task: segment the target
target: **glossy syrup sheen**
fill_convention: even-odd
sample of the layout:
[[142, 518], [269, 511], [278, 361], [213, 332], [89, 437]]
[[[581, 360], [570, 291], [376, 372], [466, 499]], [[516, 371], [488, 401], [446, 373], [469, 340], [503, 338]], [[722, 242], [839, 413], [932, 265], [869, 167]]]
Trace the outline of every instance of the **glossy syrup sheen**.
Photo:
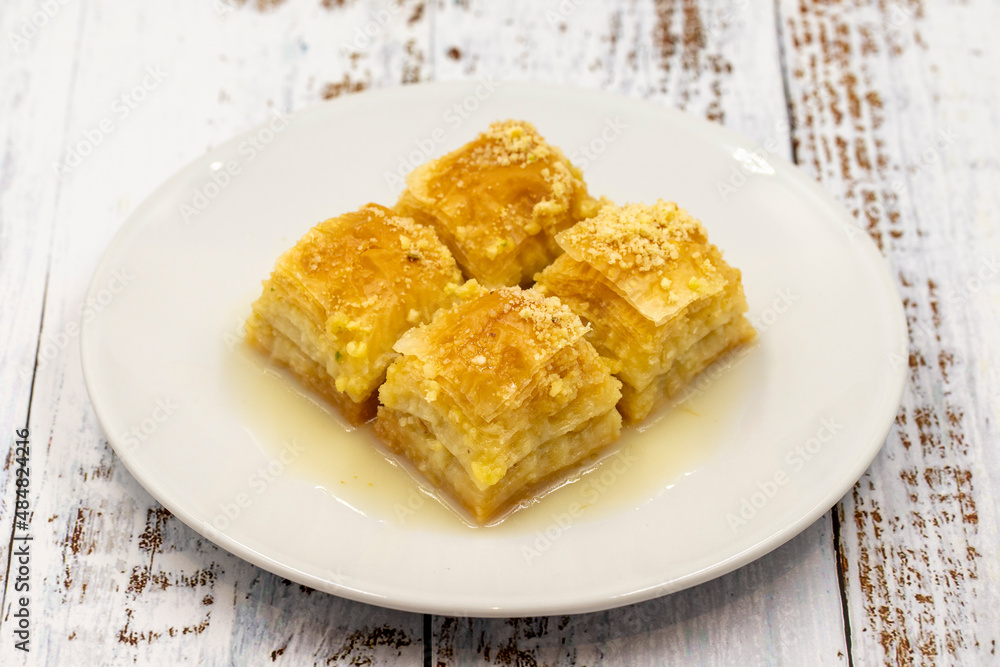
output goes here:
[[288, 372], [270, 363], [264, 356], [242, 343], [234, 345], [226, 360], [227, 381], [242, 415], [243, 424], [264, 455], [275, 459], [290, 439], [302, 446], [302, 452], [288, 467], [288, 472], [310, 483], [313, 487], [374, 520], [411, 529], [459, 532], [483, 530], [532, 534], [569, 515], [573, 521], [599, 520], [640, 506], [666, 493], [685, 476], [711, 464], [724, 443], [734, 441], [741, 417], [733, 411], [748, 388], [754, 362], [752, 349], [738, 351], [701, 375], [692, 386], [700, 388], [685, 400], [664, 408], [637, 427], [624, 427], [621, 439], [604, 456], [530, 504], [511, 513], [489, 526], [478, 526], [444, 499], [437, 497], [429, 484], [396, 458], [374, 436], [369, 425], [352, 429], [332, 408], [300, 386]]

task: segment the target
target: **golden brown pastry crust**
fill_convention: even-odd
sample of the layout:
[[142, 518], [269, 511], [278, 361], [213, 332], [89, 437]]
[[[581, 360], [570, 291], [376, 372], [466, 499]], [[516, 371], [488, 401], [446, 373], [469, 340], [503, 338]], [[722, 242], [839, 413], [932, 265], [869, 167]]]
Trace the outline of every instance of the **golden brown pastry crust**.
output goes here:
[[336, 390], [334, 379], [327, 373], [326, 368], [309, 357], [290, 339], [274, 329], [255, 313], [251, 315], [253, 325], [247, 324], [247, 341], [258, 350], [268, 355], [289, 369], [302, 384], [331, 403], [351, 425], [359, 425], [367, 422], [375, 417], [378, 407], [378, 399], [377, 392], [373, 392], [368, 398], [360, 402], [356, 402], [347, 395]]
[[302, 382], [331, 400], [353, 424], [373, 417], [373, 396], [384, 378], [386, 368], [396, 355], [392, 348], [399, 336], [411, 327], [430, 320], [438, 308], [455, 303], [462, 279], [453, 258], [431, 229], [382, 206], [369, 204], [356, 211], [319, 223], [278, 260], [247, 323], [248, 340], [291, 369]]
[[[403, 453], [434, 483], [444, 489], [481, 521], [495, 515], [502, 507], [525, 498], [533, 485], [563, 473], [618, 437], [621, 422], [615, 407], [620, 397], [620, 383], [610, 375], [609, 366], [583, 337], [586, 331], [579, 318], [555, 299], [545, 298], [534, 290], [503, 288], [476, 296], [451, 310], [439, 312], [432, 323], [408, 332], [395, 347], [404, 355], [390, 366], [379, 396], [383, 405], [376, 420], [376, 431], [393, 449]], [[575, 443], [571, 452], [563, 445]]]
[[628, 422], [638, 422], [726, 351], [753, 338], [754, 333], [743, 314], [747, 309], [739, 271], [728, 265], [715, 245], [710, 244], [702, 224], [672, 202], [659, 201], [653, 205], [606, 206], [596, 215], [555, 237], [567, 252], [537, 276], [538, 288], [561, 299], [593, 328], [587, 337], [602, 355], [610, 359], [615, 373], [624, 384], [619, 408]]
[[582, 424], [576, 429], [545, 442], [515, 464], [497, 484], [481, 489], [474, 483], [463, 465], [435, 438], [425, 422], [415, 417], [381, 406], [374, 426], [377, 436], [395, 453], [410, 462], [418, 472], [467, 512], [480, 524], [494, 522], [518, 506], [529, 503], [562, 480], [596, 460], [620, 436], [621, 416], [617, 410], [611, 410]]
[[655, 377], [645, 388], [639, 389], [623, 382], [622, 395], [618, 407], [627, 423], [635, 423], [643, 420], [652, 412], [671, 399], [677, 396], [703, 371], [735, 349], [754, 340], [756, 332], [744, 316], [736, 316], [726, 323], [707, 334], [677, 357], [668, 370]]
[[[581, 174], [556, 147], [547, 144], [530, 123], [511, 120], [496, 123], [468, 144], [413, 171], [394, 210], [374, 204], [318, 224], [278, 261], [247, 323], [247, 341], [289, 368], [303, 384], [326, 398], [354, 425], [375, 418], [374, 430], [386, 445], [481, 523], [491, 522], [601, 455], [620, 435], [622, 421], [639, 422], [727, 352], [753, 339], [739, 271], [726, 264], [699, 221], [672, 202], [617, 207], [589, 196]], [[521, 290], [534, 276], [536, 287]]]
[[533, 275], [562, 252], [553, 240], [556, 233], [597, 212], [600, 204], [589, 196], [581, 174], [557, 148], [547, 144], [531, 123], [509, 120], [492, 124], [488, 130], [457, 150], [417, 168], [407, 178], [407, 187], [397, 203], [397, 211], [433, 226], [452, 252], [465, 274], [489, 288], [529, 283]]

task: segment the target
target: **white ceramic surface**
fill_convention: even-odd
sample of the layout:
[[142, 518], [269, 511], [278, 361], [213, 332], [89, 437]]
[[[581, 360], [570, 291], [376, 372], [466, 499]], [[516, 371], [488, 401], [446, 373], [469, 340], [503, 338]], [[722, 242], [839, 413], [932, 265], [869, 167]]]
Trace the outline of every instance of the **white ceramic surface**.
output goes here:
[[[82, 357], [87, 386], [101, 424], [122, 461], [151, 494], [185, 523], [235, 554], [282, 576], [337, 595], [394, 608], [455, 615], [510, 616], [585, 612], [641, 601], [711, 579], [758, 558], [794, 536], [833, 506], [868, 467], [892, 424], [904, 382], [905, 323], [898, 297], [878, 251], [838, 203], [794, 167], [725, 129], [677, 111], [624, 97], [545, 84], [423, 84], [350, 96], [309, 108], [218, 147], [174, 176], [135, 211], [102, 258], [88, 296], [103, 306], [82, 328]], [[347, 430], [282, 375], [264, 371], [240, 341], [240, 325], [277, 256], [318, 221], [371, 201], [392, 204], [401, 187], [400, 172], [469, 140], [495, 118], [526, 118], [584, 169], [590, 190], [619, 202], [674, 199], [704, 221], [713, 241], [742, 272], [752, 318], [760, 331], [759, 343], [709, 372], [689, 399], [641, 431], [628, 434], [617, 457], [496, 527], [471, 528], [420, 492], [405, 470], [380, 457], [365, 432]]]

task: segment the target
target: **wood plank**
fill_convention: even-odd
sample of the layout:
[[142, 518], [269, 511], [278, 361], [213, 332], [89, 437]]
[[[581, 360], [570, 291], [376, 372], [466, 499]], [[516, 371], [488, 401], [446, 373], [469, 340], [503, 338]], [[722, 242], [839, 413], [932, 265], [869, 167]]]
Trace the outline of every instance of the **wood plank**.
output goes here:
[[[0, 610], [0, 634], [3, 638], [0, 656], [14, 648], [10, 614], [16, 599], [20, 598], [8, 577], [15, 517], [15, 432], [26, 427], [36, 362], [41, 369], [56, 362], [77, 341], [72, 331], [55, 331], [55, 335], [39, 338], [49, 262], [49, 255], [60, 185], [52, 166], [65, 140], [68, 105], [74, 68], [72, 58], [58, 57], [75, 44], [79, 7], [61, 8], [53, 18], [43, 14], [37, 19], [38, 6], [28, 0], [4, 3], [0, 10], [0, 91], [0, 117], [7, 121], [0, 124], [0, 304], [0, 386], [4, 394], [0, 406], [0, 427], [4, 441], [8, 446], [0, 476], [0, 564], [4, 604]], [[32, 502], [38, 497], [36, 492], [29, 497]]]
[[[287, 112], [336, 93], [326, 84], [361, 80], [364, 86], [394, 85], [425, 76], [418, 54], [427, 51], [428, 21], [414, 15], [418, 3], [404, 3], [364, 53], [352, 58], [339, 54], [339, 45], [352, 37], [355, 23], [377, 12], [378, 3], [325, 6], [305, 0], [275, 6], [219, 6], [192, 0], [182, 3], [123, 6], [97, 0], [63, 16], [70, 39], [57, 30], [35, 37], [40, 51], [13, 71], [3, 66], [0, 80], [29, 78], [33, 86], [17, 111], [27, 136], [14, 155], [44, 147], [38, 162], [48, 170], [62, 143], [74, 146], [101, 131], [100, 143], [61, 180], [58, 199], [50, 192], [5, 194], [7, 211], [30, 205], [55, 217], [42, 337], [65, 330], [78, 319], [87, 283], [105, 246], [132, 209], [163, 180], [212, 145], [267, 119], [274, 111]], [[154, 502], [118, 461], [99, 430], [83, 385], [75, 341], [38, 371], [31, 415], [34, 521], [32, 661], [41, 664], [313, 663], [393, 664], [422, 661], [424, 624], [421, 615], [390, 611], [315, 592], [270, 575], [203, 540]], [[27, 121], [48, 99], [44, 85], [63, 85], [66, 139], [48, 140], [53, 123]], [[0, 664], [18, 660], [7, 632], [8, 616], [0, 649]], [[46, 63], [75, 63], [72, 79], [49, 75]], [[22, 233], [11, 234], [11, 246], [30, 248]], [[32, 252], [39, 262], [47, 260], [47, 249]], [[39, 289], [24, 296], [42, 304]]]
[[512, 619], [435, 618], [435, 664], [574, 665], [709, 665], [776, 664], [826, 665], [847, 664], [846, 650], [838, 627], [830, 628], [830, 617], [838, 612], [824, 608], [826, 599], [840, 601], [834, 568], [830, 566], [831, 538], [828, 522], [824, 519], [773, 553], [732, 573], [702, 585], [643, 603], [600, 613], [578, 615]]
[[998, 393], [997, 338], [1000, 295], [996, 266], [1000, 204], [997, 161], [1000, 52], [992, 33], [1000, 18], [996, 3], [973, 1], [961, 3], [832, 3], [809, 0], [784, 0], [779, 4], [800, 163], [841, 199], [882, 250], [895, 271], [910, 327], [910, 346], [886, 363], [909, 365], [909, 380], [896, 424], [877, 460], [838, 509], [853, 655], [857, 664], [981, 664], [997, 655], [1000, 600], [997, 516], [1000, 470], [996, 453]]
[[[0, 190], [0, 300], [5, 305], [0, 311], [0, 385], [9, 391], [0, 407], [0, 426], [5, 434], [11, 434], [16, 427], [23, 427], [37, 349], [52, 222], [59, 183], [50, 164], [64, 141], [64, 126], [72, 69], [72, 62], [47, 57], [63, 39], [72, 42], [74, 18], [69, 10], [39, 31], [28, 19], [36, 9], [34, 2], [6, 3], [0, 15], [0, 34], [5, 36], [3, 48], [5, 66], [0, 71], [0, 86], [5, 92], [0, 101], [2, 117], [8, 121], [0, 125], [0, 163], [3, 167]], [[45, 364], [67, 345], [61, 340], [44, 341], [46, 348], [38, 361]], [[43, 124], [54, 130], [46, 133], [18, 131], [35, 123]]]
[[[739, 2], [620, 0], [610, 3], [401, 3], [296, 0], [217, 4], [189, 1], [172, 6], [126, 7], [100, 2], [66, 4], [24, 48], [0, 59], [5, 124], [0, 125], [0, 331], [4, 341], [0, 383], [12, 392], [0, 407], [0, 426], [20, 428], [27, 412], [28, 369], [36, 352], [46, 271], [53, 251], [42, 341], [56, 340], [79, 315], [85, 285], [101, 251], [129, 211], [165, 178], [200, 152], [269, 116], [347, 92], [432, 78], [459, 79], [490, 73], [614, 90], [679, 106], [730, 126], [762, 142], [778, 137], [785, 111], [777, 47], [783, 47], [800, 163], [846, 203], [893, 264], [911, 323], [911, 345], [899, 358], [910, 365], [910, 381], [897, 424], [882, 454], [837, 513], [854, 657], [858, 663], [970, 663], [995, 658], [998, 622], [997, 461], [998, 330], [997, 229], [997, 49], [989, 33], [999, 10], [988, 2], [868, 4], [781, 0], [780, 42], [770, 8]], [[33, 584], [50, 594], [35, 606], [35, 662], [264, 662], [417, 663], [423, 655], [423, 619], [302, 590], [210, 546], [162, 510], [118, 463], [98, 430], [82, 387], [75, 343], [58, 346], [39, 371], [31, 421], [38, 549]], [[581, 664], [662, 659], [685, 662], [754, 661], [820, 664], [846, 662], [829, 519], [825, 519], [775, 553], [722, 579], [669, 597], [606, 613], [564, 618], [500, 620], [434, 619], [437, 658], [445, 661]], [[48, 175], [52, 161], [93, 132], [106, 116], [116, 124], [90, 156], [60, 180]], [[122, 118], [110, 106], [146, 77], [146, 67], [162, 67], [164, 80]], [[36, 11], [36, 4], [23, 0], [0, 7], [2, 36]], [[0, 477], [0, 527], [10, 530], [10, 462]], [[0, 663], [23, 658], [0, 642]], [[8, 639], [10, 595], [0, 625]], [[0, 562], [10, 561], [4, 540]]]
[[[435, 73], [439, 79], [459, 79], [491, 74], [608, 89], [678, 107], [734, 128], [763, 144], [774, 139], [786, 158], [791, 150], [773, 7], [757, 3], [663, 1], [600, 3], [473, 2], [438, 4], [435, 16]], [[781, 549], [721, 579], [664, 598], [603, 613], [543, 618], [492, 620], [439, 617], [434, 618], [435, 659], [442, 664], [655, 664], [846, 664], [847, 655], [829, 514]]]

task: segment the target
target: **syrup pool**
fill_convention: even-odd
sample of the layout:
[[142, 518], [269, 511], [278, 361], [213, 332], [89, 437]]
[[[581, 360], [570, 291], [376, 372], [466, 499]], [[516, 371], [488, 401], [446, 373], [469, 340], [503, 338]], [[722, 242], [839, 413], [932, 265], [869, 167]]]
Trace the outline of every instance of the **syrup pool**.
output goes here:
[[604, 456], [534, 502], [511, 513], [490, 526], [476, 526], [445, 499], [438, 497], [427, 483], [380, 444], [368, 425], [353, 429], [319, 397], [301, 387], [288, 372], [273, 365], [265, 357], [241, 341], [226, 358], [227, 383], [240, 412], [243, 426], [268, 458], [277, 458], [285, 444], [293, 440], [302, 452], [286, 469], [313, 486], [316, 490], [374, 520], [420, 530], [462, 532], [481, 530], [534, 534], [560, 521], [578, 522], [605, 519], [655, 500], [689, 475], [708, 465], [738, 440], [741, 413], [754, 371], [761, 361], [753, 346], [737, 351], [700, 375], [687, 399], [665, 406], [638, 427], [624, 427], [622, 437]]

